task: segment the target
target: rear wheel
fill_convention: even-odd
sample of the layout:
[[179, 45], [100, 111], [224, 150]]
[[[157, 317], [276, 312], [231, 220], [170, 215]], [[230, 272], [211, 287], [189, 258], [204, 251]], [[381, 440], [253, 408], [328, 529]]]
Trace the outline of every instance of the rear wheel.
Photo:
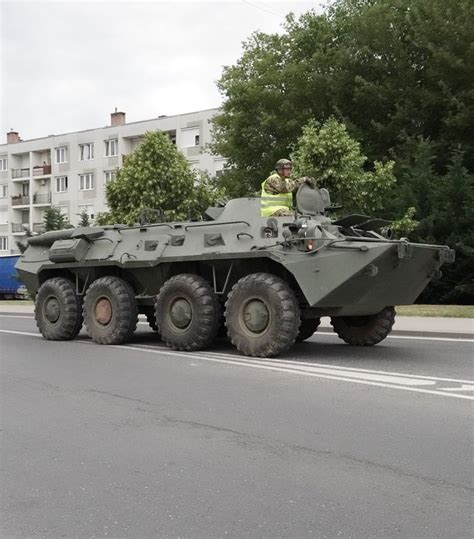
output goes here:
[[136, 328], [138, 317], [138, 310], [132, 287], [123, 279], [113, 276], [101, 277], [93, 282], [87, 291], [85, 297], [83, 310], [85, 323], [89, 335], [97, 344], [121, 344], [129, 340]]
[[310, 319], [303, 319], [300, 326], [298, 336], [297, 334], [296, 341], [299, 342], [304, 341], [312, 336], [317, 330], [320, 324], [320, 318], [314, 318]]
[[232, 343], [244, 355], [260, 357], [273, 357], [289, 349], [295, 341], [300, 325], [300, 311], [297, 301], [293, 292], [286, 282], [274, 275], [267, 273], [255, 273], [242, 278], [236, 283], [229, 294], [226, 304], [225, 315], [227, 330]]
[[380, 342], [385, 339], [392, 329], [395, 319], [395, 311], [394, 307], [387, 307], [375, 315], [361, 316], [335, 317], [331, 318], [331, 323], [338, 336], [347, 343], [356, 346], [371, 346]]
[[191, 274], [179, 274], [169, 279], [162, 287], [157, 297], [155, 305], [155, 314], [157, 325], [163, 341], [170, 347], [177, 350], [193, 351], [206, 349], [214, 340], [218, 332], [220, 317], [220, 305], [217, 297], [207, 281], [199, 275]]
[[52, 340], [70, 340], [76, 337], [80, 330], [83, 322], [82, 313], [82, 298], [76, 294], [74, 285], [69, 279], [58, 277], [46, 280], [40, 287], [36, 296], [35, 305], [35, 315], [36, 323], [41, 333], [45, 339]]
[[157, 333], [158, 337], [160, 337], [155, 315], [154, 307], [149, 307], [144, 313], [145, 315], [148, 323], [150, 327], [153, 331]]

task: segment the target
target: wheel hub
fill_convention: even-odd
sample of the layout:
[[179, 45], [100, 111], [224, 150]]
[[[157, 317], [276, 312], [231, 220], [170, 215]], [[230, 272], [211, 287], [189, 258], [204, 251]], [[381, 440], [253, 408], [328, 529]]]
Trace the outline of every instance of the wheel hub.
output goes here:
[[178, 298], [171, 304], [170, 311], [170, 318], [172, 322], [176, 327], [180, 329], [184, 329], [188, 327], [191, 322], [192, 318], [192, 308], [190, 303], [186, 299], [182, 298]]
[[55, 323], [59, 319], [60, 313], [60, 305], [58, 299], [54, 297], [49, 297], [45, 303], [44, 312], [45, 318], [51, 323]]
[[270, 317], [268, 309], [263, 301], [256, 299], [251, 299], [245, 306], [243, 310], [243, 321], [247, 329], [253, 333], [262, 333], [268, 326]]
[[111, 321], [112, 315], [112, 304], [108, 298], [103, 297], [98, 300], [95, 307], [95, 320], [102, 325], [107, 325]]

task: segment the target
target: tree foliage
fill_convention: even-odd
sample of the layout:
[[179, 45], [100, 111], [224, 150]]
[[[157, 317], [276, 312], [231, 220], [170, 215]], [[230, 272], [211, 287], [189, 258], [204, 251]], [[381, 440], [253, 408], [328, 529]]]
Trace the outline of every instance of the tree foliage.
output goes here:
[[343, 205], [344, 212], [353, 212], [372, 213], [383, 208], [384, 202], [395, 182], [392, 160], [386, 163], [375, 162], [369, 171], [364, 168], [367, 164], [367, 157], [362, 154], [360, 144], [349, 135], [345, 126], [332, 117], [322, 125], [311, 119], [303, 129], [303, 133], [296, 143], [294, 151], [291, 156], [297, 176], [309, 175], [315, 178], [319, 184], [329, 189], [333, 200]]
[[321, 16], [310, 11], [299, 19], [288, 16], [282, 35], [255, 33], [245, 42], [242, 56], [235, 65], [226, 67], [218, 84], [224, 99], [222, 111], [213, 121], [215, 152], [227, 157], [241, 172], [243, 187], [254, 176], [261, 178], [278, 158], [288, 153], [288, 149], [301, 134], [302, 127], [312, 118], [322, 122], [333, 115], [347, 125], [351, 134], [361, 141], [370, 161], [386, 159], [388, 155], [398, 162], [410, 153], [419, 138], [430, 139], [436, 143], [437, 164], [443, 166], [453, 146], [460, 144], [470, 161], [467, 167], [472, 168], [474, 156], [474, 90], [472, 84], [474, 61], [471, 24], [474, 14], [474, 3], [470, 0], [428, 0], [424, 2], [405, 0], [337, 0]]
[[50, 207], [45, 209], [43, 216], [43, 222], [45, 231], [61, 230], [67, 228], [72, 228], [67, 218], [62, 213], [60, 208], [53, 206]]
[[[442, 282], [428, 290], [425, 300], [474, 302], [471, 285], [474, 277], [473, 249], [473, 217], [464, 204], [472, 201], [472, 174], [474, 170], [474, 46], [472, 38], [474, 3], [470, 0], [336, 0], [321, 15], [311, 11], [296, 19], [290, 14], [280, 34], [255, 33], [245, 42], [243, 52], [236, 64], [225, 68], [218, 84], [224, 99], [220, 114], [213, 121], [214, 151], [226, 157], [232, 168], [219, 180], [234, 196], [254, 192], [279, 158], [288, 156], [292, 148], [296, 158], [320, 174], [329, 169], [332, 159], [362, 187], [339, 195], [360, 204], [357, 198], [363, 192], [366, 201], [375, 196], [368, 206], [384, 217], [399, 220], [400, 228], [408, 231], [415, 240], [449, 244], [457, 250], [458, 260]], [[322, 127], [330, 117], [347, 126], [347, 135], [360, 142], [349, 144], [340, 131], [338, 136], [348, 156], [325, 155], [323, 147], [331, 142], [321, 138]], [[312, 128], [319, 142], [312, 148], [307, 143], [304, 151], [294, 146], [304, 135]], [[333, 175], [325, 179], [336, 191], [338, 182]], [[385, 190], [374, 190], [377, 174]], [[391, 173], [398, 179], [389, 187]], [[414, 217], [420, 225], [414, 228]]]
[[165, 132], [146, 132], [138, 148], [127, 157], [123, 167], [118, 170], [116, 178], [108, 183], [106, 189], [106, 197], [110, 211], [99, 215], [96, 221], [99, 224], [123, 223], [132, 224], [138, 221], [139, 216], [144, 214], [151, 215], [150, 208], [155, 210], [159, 220], [176, 220], [199, 216], [202, 211], [220, 197], [221, 193], [214, 186], [208, 176], [204, 173], [191, 170], [184, 156], [175, 146]]
[[79, 218], [78, 227], [88, 227], [90, 226], [90, 222], [88, 213], [86, 209], [83, 209], [79, 215]]

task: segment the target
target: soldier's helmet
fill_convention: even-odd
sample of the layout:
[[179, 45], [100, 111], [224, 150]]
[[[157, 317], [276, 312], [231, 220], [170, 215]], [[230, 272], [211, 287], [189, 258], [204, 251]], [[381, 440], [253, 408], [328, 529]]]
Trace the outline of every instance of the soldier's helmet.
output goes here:
[[291, 169], [292, 167], [292, 163], [290, 160], [286, 159], [283, 158], [278, 160], [275, 165], [275, 170], [279, 171], [280, 170], [287, 169]]

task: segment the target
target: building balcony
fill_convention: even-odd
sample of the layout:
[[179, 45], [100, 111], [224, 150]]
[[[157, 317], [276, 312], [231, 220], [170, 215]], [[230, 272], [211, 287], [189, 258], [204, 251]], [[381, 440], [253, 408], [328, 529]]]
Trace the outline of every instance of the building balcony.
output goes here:
[[32, 227], [32, 231], [38, 233], [44, 233], [45, 231], [45, 227], [43, 223], [33, 223]]
[[50, 175], [51, 173], [51, 165], [44, 165], [40, 166], [37, 166], [33, 167], [33, 176], [39, 176]]
[[51, 203], [51, 193], [34, 193], [33, 196], [33, 204], [35, 205], [39, 205], [43, 204], [47, 205]]
[[28, 178], [30, 175], [30, 169], [28, 168], [23, 168], [19, 169], [12, 169], [12, 179], [24, 178]]
[[26, 232], [26, 228], [28, 228], [28, 224], [26, 223], [11, 223], [12, 234], [23, 234]]
[[16, 195], [11, 197], [12, 201], [12, 206], [22, 206], [29, 205], [30, 201], [30, 200], [29, 196]]

